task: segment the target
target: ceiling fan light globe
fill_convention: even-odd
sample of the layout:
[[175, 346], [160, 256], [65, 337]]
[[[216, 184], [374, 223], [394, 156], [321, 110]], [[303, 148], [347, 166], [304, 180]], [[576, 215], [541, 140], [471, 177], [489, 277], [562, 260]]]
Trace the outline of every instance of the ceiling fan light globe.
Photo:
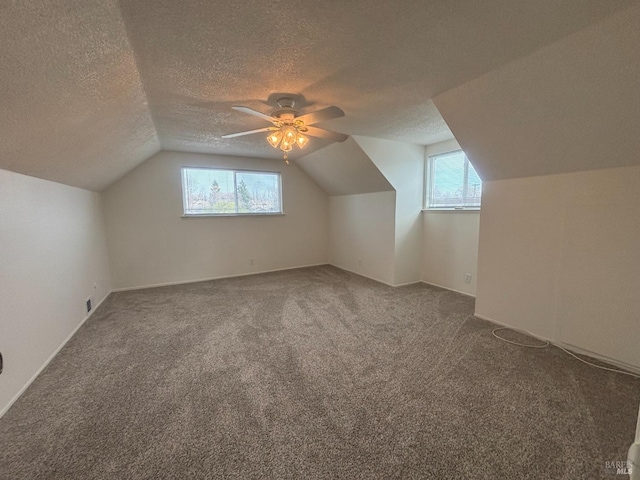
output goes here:
[[267, 140], [269, 143], [273, 148], [277, 148], [280, 141], [281, 141], [282, 137], [282, 132], [278, 130], [272, 132], [267, 136]]
[[290, 152], [293, 148], [293, 144], [288, 142], [286, 139], [283, 139], [280, 145], [280, 149], [284, 152]]
[[299, 132], [296, 138], [296, 143], [300, 149], [302, 149], [307, 145], [309, 141], [308, 137], [305, 136], [300, 133]]
[[292, 126], [286, 126], [282, 128], [283, 139], [288, 141], [288, 143], [293, 144], [294, 144], [296, 140], [297, 132], [296, 128]]

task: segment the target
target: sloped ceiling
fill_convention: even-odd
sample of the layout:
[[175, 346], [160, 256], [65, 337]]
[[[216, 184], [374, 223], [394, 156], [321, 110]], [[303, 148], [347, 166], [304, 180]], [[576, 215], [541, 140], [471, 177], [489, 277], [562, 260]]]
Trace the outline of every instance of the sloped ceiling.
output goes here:
[[362, 194], [385, 191], [394, 191], [393, 187], [355, 140], [351, 137], [343, 143], [334, 143], [324, 148], [320, 149], [297, 160], [297, 164], [312, 178], [316, 181], [321, 188], [330, 195]]
[[483, 180], [491, 180], [553, 174], [640, 164], [640, 4], [636, 4], [596, 24], [463, 85], [436, 96], [434, 100]]
[[113, 1], [53, 0], [45, 2], [2, 2], [0, 8], [0, 102], [2, 109], [0, 120], [0, 168], [88, 189], [101, 190], [145, 159], [159, 150], [160, 146], [132, 52], [117, 5]]
[[[5, 113], [0, 120], [0, 167], [98, 191], [161, 149], [266, 157], [278, 157], [260, 135], [222, 140], [221, 134], [265, 126], [261, 120], [229, 109], [239, 103], [270, 113], [280, 92], [294, 94], [303, 113], [334, 104], [346, 111], [346, 117], [322, 125], [337, 131], [424, 145], [451, 137], [449, 130], [430, 99], [596, 22], [631, 4], [634, 0], [538, 0], [534, 2], [522, 0], [443, 0], [435, 2], [368, 0], [341, 2], [278, 1], [132, 0], [90, 2], [82, 0], [50, 0], [46, 2], [4, 2], [0, 4], [1, 50], [0, 97]], [[302, 154], [327, 146], [326, 142], [315, 140]]]

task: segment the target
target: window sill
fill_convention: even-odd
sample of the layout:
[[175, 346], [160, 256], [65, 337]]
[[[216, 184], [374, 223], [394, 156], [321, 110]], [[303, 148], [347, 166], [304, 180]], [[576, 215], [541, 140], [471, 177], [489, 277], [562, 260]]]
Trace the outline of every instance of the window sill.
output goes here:
[[226, 217], [224, 218], [233, 217], [254, 217], [277, 216], [283, 216], [286, 214], [282, 213], [240, 213], [218, 214], [184, 214], [180, 217], [185, 218], [205, 218]]
[[424, 213], [476, 213], [480, 213], [481, 209], [479, 208], [446, 208], [436, 209], [432, 208], [430, 209], [422, 209], [423, 214]]

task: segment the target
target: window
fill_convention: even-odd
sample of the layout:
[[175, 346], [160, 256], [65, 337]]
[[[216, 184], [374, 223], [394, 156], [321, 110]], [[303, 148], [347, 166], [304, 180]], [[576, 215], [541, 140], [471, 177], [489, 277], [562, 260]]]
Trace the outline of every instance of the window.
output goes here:
[[280, 173], [209, 168], [200, 168], [182, 167], [183, 204], [185, 216], [195, 216], [277, 214], [282, 213], [281, 189], [281, 182]]
[[425, 206], [429, 209], [479, 209], [481, 203], [482, 181], [462, 150], [458, 150], [429, 157], [427, 161], [426, 176], [426, 193]]

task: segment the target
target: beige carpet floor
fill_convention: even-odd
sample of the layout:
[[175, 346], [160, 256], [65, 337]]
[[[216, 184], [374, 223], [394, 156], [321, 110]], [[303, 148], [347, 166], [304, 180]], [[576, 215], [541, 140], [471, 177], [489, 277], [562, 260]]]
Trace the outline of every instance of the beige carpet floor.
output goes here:
[[640, 395], [640, 380], [587, 367], [553, 346], [543, 350], [526, 349], [502, 343], [491, 336], [492, 325], [473, 317], [473, 298], [422, 284], [394, 289], [332, 267], [325, 266], [238, 278], [112, 294], [0, 421], [0, 479], [405, 479], [617, 479], [606, 471], [606, 462], [623, 461], [633, 436]]

